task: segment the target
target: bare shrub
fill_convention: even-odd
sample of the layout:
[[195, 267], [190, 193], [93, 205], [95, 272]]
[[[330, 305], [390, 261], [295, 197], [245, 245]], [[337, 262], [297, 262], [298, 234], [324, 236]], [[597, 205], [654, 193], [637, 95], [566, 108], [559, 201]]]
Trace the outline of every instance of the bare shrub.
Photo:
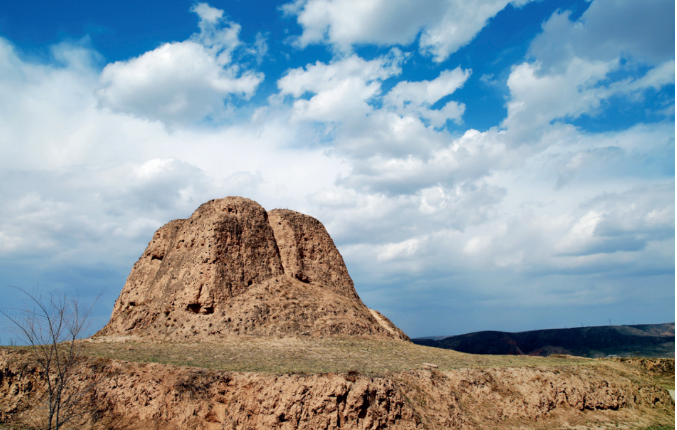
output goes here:
[[47, 296], [17, 288], [24, 296], [24, 303], [22, 308], [0, 311], [12, 324], [19, 337], [20, 342], [28, 346], [39, 371], [46, 384], [46, 388], [40, 400], [40, 404], [31, 410], [30, 419], [36, 428], [48, 430], [59, 430], [66, 425], [73, 426], [91, 412], [90, 401], [91, 387], [80, 384], [75, 388], [77, 381], [76, 366], [81, 353], [81, 343], [77, 340], [83, 336], [88, 327], [88, 319], [95, 302], [87, 307], [81, 305], [78, 299], [68, 298], [65, 294], [51, 293]]

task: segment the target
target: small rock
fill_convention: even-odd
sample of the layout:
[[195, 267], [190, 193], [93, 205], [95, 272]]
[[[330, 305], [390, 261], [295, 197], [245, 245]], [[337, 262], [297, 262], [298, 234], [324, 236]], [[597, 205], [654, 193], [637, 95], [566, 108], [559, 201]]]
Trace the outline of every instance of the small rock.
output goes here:
[[424, 363], [421, 365], [423, 369], [429, 369], [427, 370], [437, 369], [438, 367], [437, 365], [429, 363]]

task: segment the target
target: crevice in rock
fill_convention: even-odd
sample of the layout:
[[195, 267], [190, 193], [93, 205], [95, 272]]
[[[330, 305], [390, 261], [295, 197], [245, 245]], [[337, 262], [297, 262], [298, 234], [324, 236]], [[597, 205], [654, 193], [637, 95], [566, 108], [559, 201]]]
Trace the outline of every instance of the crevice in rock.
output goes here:
[[187, 305], [186, 309], [191, 312], [197, 314], [213, 314], [214, 312], [214, 306], [204, 306], [204, 308], [201, 304], [197, 303], [195, 303]]

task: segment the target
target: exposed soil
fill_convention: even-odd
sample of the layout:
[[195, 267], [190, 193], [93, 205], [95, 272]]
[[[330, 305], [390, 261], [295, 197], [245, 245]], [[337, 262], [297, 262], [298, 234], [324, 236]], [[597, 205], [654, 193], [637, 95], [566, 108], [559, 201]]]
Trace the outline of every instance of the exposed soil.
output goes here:
[[[88, 357], [80, 361], [75, 389], [91, 392], [87, 423], [99, 428], [214, 429], [436, 429], [450, 428], [471, 429], [617, 428], [636, 429], [653, 425], [674, 426], [674, 403], [657, 378], [664, 383], [674, 377], [674, 361], [650, 361], [590, 360], [582, 362], [560, 358], [562, 365], [531, 366], [527, 360], [518, 367], [492, 367], [439, 370], [412, 369], [398, 372], [364, 373], [359, 370], [343, 372], [281, 374], [226, 371]], [[25, 423], [34, 410], [44, 386], [44, 381], [25, 351], [0, 349], [0, 422]], [[533, 358], [534, 363], [542, 363], [544, 359]], [[193, 345], [206, 350], [210, 345]]]

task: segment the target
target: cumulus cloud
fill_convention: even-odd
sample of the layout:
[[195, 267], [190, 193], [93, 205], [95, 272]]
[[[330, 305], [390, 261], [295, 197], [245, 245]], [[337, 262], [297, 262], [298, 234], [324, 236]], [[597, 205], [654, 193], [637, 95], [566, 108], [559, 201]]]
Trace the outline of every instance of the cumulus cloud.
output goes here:
[[[0, 68], [3, 72], [0, 81], [0, 129], [0, 148], [5, 156], [0, 158], [0, 191], [4, 197], [0, 210], [0, 253], [5, 262], [23, 255], [58, 255], [60, 259], [85, 266], [103, 264], [122, 269], [122, 278], [153, 230], [171, 219], [188, 216], [204, 201], [229, 195], [243, 195], [257, 200], [270, 209], [281, 206], [301, 208], [307, 188], [330, 185], [338, 173], [346, 169], [318, 149], [296, 150], [290, 144], [300, 140], [295, 130], [288, 127], [278, 112], [264, 113], [259, 120], [236, 125], [198, 129], [178, 127], [170, 132], [159, 124], [137, 117], [98, 108], [94, 91], [99, 85], [99, 70], [96, 66], [97, 53], [81, 46], [64, 44], [54, 48], [59, 58], [45, 64], [20, 58], [11, 44], [0, 38]], [[314, 181], [307, 181], [306, 173], [312, 175]]]
[[3, 215], [0, 225], [0, 234], [7, 238], [8, 247], [4, 247], [3, 251], [17, 253], [63, 252], [92, 263], [106, 257], [107, 252], [88, 255], [92, 246], [109, 238], [113, 243], [100, 245], [107, 249], [120, 241], [115, 239], [119, 234], [130, 239], [145, 241], [150, 233], [171, 218], [190, 211], [221, 187], [208, 180], [204, 172], [194, 166], [171, 159], [152, 159], [140, 164], [128, 163], [106, 167], [94, 167], [74, 166], [56, 171], [5, 171], [2, 176], [2, 192], [5, 197], [0, 211]]
[[468, 2], [457, 0], [438, 0], [428, 1], [423, 4], [412, 0], [387, 1], [383, 0], [298, 0], [281, 8], [288, 15], [295, 15], [299, 24], [303, 29], [303, 33], [294, 42], [302, 48], [310, 44], [319, 43], [329, 43], [341, 52], [350, 52], [355, 45], [372, 44], [384, 46], [395, 45], [409, 46], [420, 33], [420, 48], [421, 52], [432, 56], [435, 61], [440, 62], [471, 41], [486, 24], [488, 20], [510, 3], [517, 6], [526, 4], [529, 0], [510, 1], [504, 0], [487, 0]]
[[[188, 216], [201, 202], [228, 195], [245, 195], [267, 208], [285, 207], [313, 215], [324, 223], [341, 250], [361, 296], [371, 306], [392, 313], [411, 335], [424, 335], [468, 323], [468, 304], [518, 315], [538, 310], [548, 325], [555, 314], [567, 324], [561, 305], [588, 306], [592, 302], [616, 306], [622, 300], [651, 310], [671, 297], [674, 272], [674, 123], [671, 117], [651, 124], [629, 124], [614, 131], [590, 132], [570, 124], [574, 118], [603, 112], [614, 97], [630, 104], [674, 82], [674, 58], [655, 30], [642, 23], [641, 5], [596, 0], [576, 23], [566, 12], [555, 12], [532, 43], [527, 57], [509, 71], [506, 120], [483, 132], [462, 128], [465, 105], [455, 95], [473, 76], [470, 68], [436, 66], [437, 74], [420, 81], [402, 79], [402, 70], [412, 55], [397, 48], [378, 58], [362, 58], [350, 50], [358, 44], [419, 44], [419, 49], [439, 61], [470, 40], [507, 1], [481, 2], [467, 11], [453, 1], [430, 2], [427, 8], [411, 2], [299, 1], [284, 8], [299, 19], [304, 31], [297, 44], [330, 43], [336, 47], [334, 59], [288, 70], [277, 82], [278, 92], [261, 105], [244, 108], [255, 115], [219, 122], [236, 96], [243, 103], [256, 92], [263, 76], [248, 67], [266, 54], [266, 35], [259, 34], [252, 46], [241, 41], [239, 24], [228, 21], [222, 11], [200, 2], [191, 10], [199, 16], [199, 31], [186, 41], [165, 44], [128, 61], [97, 67], [100, 57], [84, 44], [63, 43], [53, 48], [49, 62], [26, 60], [5, 39], [0, 39], [0, 189], [0, 264], [9, 281], [44, 282], [25, 268], [40, 264], [73, 270], [108, 267], [88, 277], [112, 288], [110, 304], [153, 230], [170, 219]], [[635, 43], [616, 36], [605, 12], [643, 33]], [[468, 329], [495, 328], [502, 320], [483, 317]], [[435, 316], [435, 326], [419, 317], [422, 306]], [[501, 72], [483, 79], [502, 86]], [[636, 286], [656, 286], [639, 295]], [[609, 49], [597, 50], [597, 40]]]
[[[459, 68], [442, 71], [436, 79], [415, 82], [401, 81], [384, 95], [380, 87], [384, 80], [400, 74], [402, 65], [407, 57], [397, 49], [393, 49], [389, 54], [370, 60], [365, 60], [353, 54], [327, 64], [319, 63], [290, 71], [278, 81], [279, 97], [290, 96], [294, 99], [291, 118], [293, 122], [312, 121], [327, 124], [326, 132], [332, 135], [335, 150], [356, 160], [356, 164], [365, 163], [367, 170], [389, 171], [393, 178], [406, 171], [420, 171], [432, 155], [431, 151], [449, 146], [451, 139], [447, 132], [442, 130], [448, 120], [460, 123], [465, 106], [452, 100], [440, 108], [432, 108], [442, 98], [452, 94], [465, 83], [472, 71]], [[405, 174], [398, 181], [407, 182]]]
[[[664, 34], [674, 34], [674, 1], [654, 0], [648, 3], [625, 1], [595, 0], [576, 22], [570, 21], [570, 11], [555, 12], [542, 26], [543, 30], [530, 44], [529, 53], [530, 60], [514, 67], [507, 82], [511, 97], [507, 103], [508, 115], [501, 126], [514, 130], [516, 141], [527, 142], [532, 129], [549, 125], [552, 121], [575, 119], [584, 114], [595, 115], [605, 101], [616, 95], [640, 99], [642, 91], [651, 88], [657, 90], [666, 85], [674, 83], [674, 41]], [[614, 73], [629, 76], [622, 78], [613, 77]], [[639, 66], [648, 70], [641, 72]]]
[[556, 247], [556, 252], [565, 255], [588, 255], [604, 253], [633, 252], [644, 250], [650, 242], [663, 240], [674, 235], [674, 190], [668, 186], [653, 186], [649, 189], [634, 189], [621, 193], [613, 193], [600, 195], [581, 205], [581, 210], [585, 213], [562, 238]]
[[550, 124], [554, 119], [574, 118], [598, 108], [603, 100], [608, 99], [614, 93], [609, 87], [599, 84], [614, 67], [615, 63], [599, 62], [588, 62], [575, 57], [571, 62], [567, 63], [566, 70], [558, 74], [541, 74], [541, 63], [524, 63], [513, 68], [507, 83], [511, 96], [507, 103], [508, 115], [502, 125], [511, 130], [520, 143], [529, 142], [529, 139], [537, 138], [533, 131]]
[[[190, 9], [200, 17], [199, 25], [200, 31], [187, 41], [168, 43], [131, 60], [115, 62], [106, 66], [100, 76], [100, 87], [96, 93], [100, 106], [108, 108], [115, 112], [127, 113], [143, 118], [162, 121], [168, 125], [189, 124], [207, 118], [218, 121], [223, 119], [228, 113], [226, 102], [229, 97], [237, 96], [246, 100], [252, 96], [263, 79], [263, 74], [253, 70], [244, 70], [239, 64], [233, 64], [232, 54], [242, 43], [239, 38], [240, 26], [223, 18], [223, 11], [211, 7], [204, 3], [200, 3]], [[265, 46], [259, 41], [259, 52]]]
[[[461, 230], [487, 220], [505, 195], [505, 190], [499, 186], [489, 185], [482, 179], [494, 168], [510, 160], [498, 132], [480, 133], [472, 129], [456, 139], [443, 127], [448, 119], [460, 122], [464, 106], [451, 100], [440, 108], [432, 108], [443, 98], [451, 95], [467, 81], [472, 71], [459, 68], [442, 71], [436, 79], [421, 81], [401, 81], [383, 95], [381, 88], [382, 81], [400, 73], [404, 56], [396, 49], [388, 55], [367, 61], [353, 54], [327, 64], [319, 63], [292, 70], [278, 82], [280, 96], [293, 97], [291, 120], [300, 126], [305, 122], [321, 122], [333, 140], [333, 154], [349, 161], [348, 168], [336, 181], [337, 189], [326, 189], [310, 198], [316, 209], [325, 207], [340, 211], [341, 223], [329, 225], [341, 240], [379, 241], [387, 238], [389, 244], [378, 245], [383, 249], [377, 258], [379, 262], [407, 259], [414, 261], [417, 253], [432, 248], [415, 245], [429, 243], [426, 234], [441, 229]], [[403, 222], [423, 216], [427, 219], [427, 224], [403, 228]], [[399, 215], [386, 222], [391, 209]], [[325, 219], [334, 219], [334, 213], [325, 213]], [[343, 230], [351, 230], [350, 234], [342, 235]], [[400, 242], [390, 243], [402, 235]]]
[[210, 26], [213, 26], [219, 22], [222, 18], [224, 14], [223, 10], [218, 9], [210, 6], [206, 3], [197, 3], [191, 8], [191, 12], [195, 13], [199, 16], [200, 20], [199, 25], [203, 32]]
[[405, 157], [399, 157], [376, 155], [360, 160], [355, 160], [350, 175], [340, 179], [337, 183], [362, 190], [387, 194], [411, 194], [433, 185], [440, 185], [450, 186], [478, 179], [488, 174], [491, 170], [504, 162], [505, 146], [494, 132], [482, 133], [475, 130], [470, 130], [461, 137], [452, 141], [447, 135], [445, 144], [429, 152], [418, 156], [410, 154]]
[[[400, 50], [394, 49], [387, 55], [368, 61], [354, 55], [330, 64], [318, 63], [301, 68], [292, 70], [277, 82], [282, 96], [290, 95], [297, 99], [293, 105], [293, 119], [335, 122], [360, 118], [372, 111], [369, 101], [380, 93], [380, 82], [388, 77], [399, 74], [404, 57]], [[299, 99], [306, 94], [315, 94], [309, 99]]]
[[[467, 303], [481, 303], [482, 309], [493, 306], [488, 302], [497, 300], [496, 309], [515, 308], [543, 313], [543, 321], [554, 326], [551, 313], [556, 314], [564, 302], [572, 308], [595, 305], [622, 306], [628, 299], [647, 307], [651, 301], [629, 299], [637, 286], [649, 282], [661, 285], [674, 269], [674, 124], [637, 125], [627, 130], [602, 133], [586, 133], [571, 126], [556, 125], [531, 147], [511, 147], [506, 131], [471, 132], [446, 148], [432, 149], [434, 156], [399, 165], [395, 162], [381, 169], [375, 158], [353, 163], [351, 173], [338, 182], [344, 189], [327, 189], [312, 196], [320, 218], [328, 225], [351, 270], [365, 288], [359, 292], [367, 300], [403, 311], [401, 306], [380, 297], [396, 285], [399, 297], [428, 308], [439, 301], [445, 302], [435, 314], [437, 323], [461, 324], [460, 320], [444, 313], [457, 306], [459, 313]], [[460, 158], [455, 166], [451, 161], [465, 145], [483, 154], [500, 147], [495, 159], [478, 163], [479, 169], [473, 172], [466, 159]], [[670, 297], [670, 289], [647, 292], [652, 297]], [[434, 165], [446, 155], [448, 164]], [[424, 320], [404, 323], [425, 326]], [[566, 314], [556, 317], [567, 322]], [[624, 282], [613, 282], [621, 275]]]
[[459, 67], [453, 70], [445, 70], [435, 79], [431, 81], [410, 82], [406, 81], [399, 82], [384, 98], [384, 102], [394, 109], [397, 113], [404, 116], [409, 113], [413, 113], [426, 120], [436, 127], [442, 127], [449, 120], [460, 122], [464, 109], [464, 104], [452, 101], [448, 102], [440, 109], [431, 109], [431, 106], [444, 97], [451, 94], [463, 85], [470, 75], [470, 70], [463, 70]]
[[434, 61], [441, 62], [473, 39], [487, 23], [490, 19], [509, 4], [516, 6], [522, 6], [531, 0], [516, 0], [511, 2], [503, 0], [489, 0], [470, 2], [459, 0], [449, 0], [440, 21], [428, 26], [421, 35], [420, 42], [420, 50], [433, 56]]
[[398, 108], [402, 109], [406, 104], [411, 103], [417, 106], [434, 104], [443, 97], [452, 93], [463, 85], [471, 73], [458, 67], [456, 69], [443, 71], [437, 78], [431, 81], [410, 82], [406, 81], [399, 82], [388, 94], [385, 98], [386, 102]]
[[674, 1], [658, 0], [651, 0], [643, 2], [634, 2], [630, 0], [595, 0], [576, 22], [570, 21], [570, 11], [556, 12], [543, 26], [544, 31], [531, 44], [529, 53], [540, 60], [548, 69], [557, 68], [575, 56], [588, 61], [614, 61], [620, 57], [633, 61], [640, 61], [653, 65], [657, 65], [674, 59], [675, 46], [674, 38], [665, 36], [675, 33], [675, 5]]
[[303, 28], [303, 34], [295, 41], [301, 48], [313, 43], [329, 43], [344, 51], [349, 51], [354, 44], [366, 44], [391, 45], [395, 44], [406, 45], [410, 44], [423, 27], [436, 20], [447, 8], [443, 0], [436, 0], [429, 2], [423, 7], [415, 2], [399, 0], [395, 2], [382, 0], [357, 1], [353, 0], [300, 0], [283, 6], [282, 9], [289, 15], [297, 15], [298, 22]]

